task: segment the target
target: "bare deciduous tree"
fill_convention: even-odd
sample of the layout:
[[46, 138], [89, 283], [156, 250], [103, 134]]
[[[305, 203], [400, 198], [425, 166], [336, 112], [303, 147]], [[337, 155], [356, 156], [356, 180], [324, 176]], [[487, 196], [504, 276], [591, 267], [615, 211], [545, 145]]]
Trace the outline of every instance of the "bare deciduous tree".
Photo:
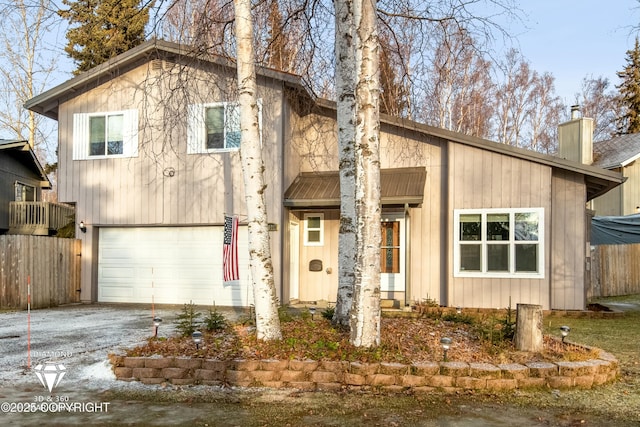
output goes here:
[[333, 322], [342, 326], [349, 326], [355, 282], [356, 256], [356, 227], [355, 190], [356, 178], [355, 148], [356, 102], [355, 95], [357, 79], [355, 57], [355, 26], [353, 12], [350, 1], [335, 1], [336, 28], [335, 35], [336, 73], [338, 148], [341, 199], [340, 210], [339, 245], [339, 265], [338, 290]]
[[379, 53], [380, 47], [378, 37], [375, 0], [354, 0], [353, 5], [353, 16], [356, 37], [355, 41], [356, 97], [355, 160], [356, 164], [355, 189], [356, 225], [356, 263], [351, 322], [350, 342], [355, 346], [370, 347], [380, 345], [380, 260], [381, 226], [379, 135], [380, 128], [379, 111]]
[[235, 30], [237, 41], [237, 66], [241, 137], [240, 152], [244, 181], [248, 218], [250, 264], [254, 293], [257, 339], [268, 340], [282, 339], [277, 306], [277, 299], [270, 248], [266, 204], [264, 196], [265, 185], [263, 176], [264, 166], [260, 141], [259, 118], [259, 109], [257, 97], [257, 85], [254, 61], [253, 36], [253, 28], [250, 0], [235, 0]]
[[575, 103], [580, 105], [584, 116], [592, 118], [594, 122], [594, 141], [604, 140], [610, 138], [616, 134], [616, 120], [621, 114], [621, 106], [619, 102], [619, 94], [616, 90], [612, 88], [609, 80], [602, 76], [599, 77], [587, 76], [582, 80], [581, 91], [575, 95]]
[[48, 84], [56, 64], [55, 55], [48, 55], [45, 37], [54, 20], [55, 15], [48, 0], [12, 0], [3, 4], [0, 12], [3, 16], [0, 34], [0, 39], [3, 48], [0, 55], [4, 64], [0, 69], [0, 84], [2, 88], [4, 108], [0, 108], [0, 129], [7, 137], [28, 140], [43, 159], [54, 159], [55, 147], [47, 146], [52, 130], [46, 118], [22, 107], [23, 103], [43, 91]]

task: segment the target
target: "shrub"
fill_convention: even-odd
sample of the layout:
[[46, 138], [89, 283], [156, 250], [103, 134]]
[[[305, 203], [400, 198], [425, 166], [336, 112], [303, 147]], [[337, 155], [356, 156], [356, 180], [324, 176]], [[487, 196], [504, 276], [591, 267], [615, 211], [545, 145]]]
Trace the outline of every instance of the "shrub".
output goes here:
[[204, 328], [208, 331], [219, 331], [224, 330], [227, 326], [227, 321], [225, 317], [222, 313], [218, 312], [214, 304], [214, 306], [209, 309], [208, 315], [204, 318]]
[[335, 311], [335, 308], [333, 307], [328, 307], [323, 310], [322, 310], [321, 314], [323, 318], [331, 321], [333, 319]]
[[190, 337], [192, 333], [199, 329], [200, 325], [199, 316], [200, 318], [201, 314], [195, 310], [195, 305], [191, 302], [188, 304], [184, 304], [184, 306], [181, 313], [179, 313], [175, 321], [176, 329], [182, 336], [186, 337]]

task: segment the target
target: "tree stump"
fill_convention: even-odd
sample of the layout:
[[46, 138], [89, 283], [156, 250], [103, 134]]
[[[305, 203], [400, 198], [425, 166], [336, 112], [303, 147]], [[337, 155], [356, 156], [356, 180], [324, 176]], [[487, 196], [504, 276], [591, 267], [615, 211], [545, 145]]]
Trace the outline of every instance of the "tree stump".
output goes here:
[[520, 351], [539, 352], [543, 351], [543, 313], [542, 306], [538, 305], [524, 304], [517, 304], [516, 325], [516, 332], [514, 337], [516, 349]]

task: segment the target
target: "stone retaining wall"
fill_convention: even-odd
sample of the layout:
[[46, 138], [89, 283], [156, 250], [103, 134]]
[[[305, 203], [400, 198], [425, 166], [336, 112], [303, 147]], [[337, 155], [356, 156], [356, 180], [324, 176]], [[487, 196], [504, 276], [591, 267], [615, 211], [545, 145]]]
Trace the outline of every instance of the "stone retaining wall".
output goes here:
[[543, 388], [564, 389], [574, 387], [586, 389], [612, 381], [619, 375], [619, 362], [611, 355], [601, 351], [598, 359], [578, 362], [534, 362], [523, 364], [501, 364], [450, 362], [431, 362], [408, 365], [395, 363], [370, 363], [299, 360], [234, 360], [226, 361], [207, 359], [172, 357], [131, 357], [110, 355], [117, 379], [128, 381], [140, 381], [147, 384], [170, 383], [176, 385], [187, 385], [194, 384], [251, 387], [292, 388], [307, 391], [376, 390], [395, 392], [410, 390], [417, 392], [426, 392], [440, 390], [452, 391], [468, 389], [505, 390], [524, 388]]

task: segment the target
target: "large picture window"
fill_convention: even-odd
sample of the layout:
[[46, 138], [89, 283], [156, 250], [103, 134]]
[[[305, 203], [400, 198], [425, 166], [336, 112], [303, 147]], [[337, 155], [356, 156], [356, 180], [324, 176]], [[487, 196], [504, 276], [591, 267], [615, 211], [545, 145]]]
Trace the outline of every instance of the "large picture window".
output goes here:
[[479, 277], [521, 277], [542, 278], [544, 274], [544, 210], [540, 208], [519, 209], [454, 210], [454, 275], [458, 277], [466, 276]]

